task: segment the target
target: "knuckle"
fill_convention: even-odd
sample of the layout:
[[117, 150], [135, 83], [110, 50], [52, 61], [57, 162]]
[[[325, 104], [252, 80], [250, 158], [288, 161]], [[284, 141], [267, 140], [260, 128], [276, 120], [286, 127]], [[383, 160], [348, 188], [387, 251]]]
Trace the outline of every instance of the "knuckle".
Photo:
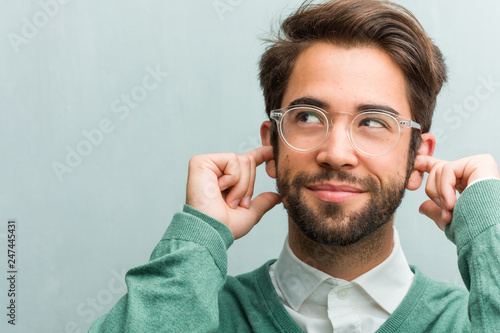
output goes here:
[[254, 163], [254, 158], [252, 156], [248, 155], [240, 155], [241, 163], [243, 163], [245, 165], [252, 165], [253, 161]]
[[438, 178], [439, 180], [439, 176], [440, 178], [442, 171], [443, 173], [443, 167], [441, 167], [443, 166], [439, 167], [434, 170], [434, 174], [437, 180]]
[[491, 154], [486, 154], [482, 155], [483, 159], [487, 162], [493, 164], [491, 165], [496, 165], [496, 162], [494, 158]]
[[202, 159], [202, 155], [197, 155], [192, 157], [191, 157], [189, 161], [189, 164], [188, 164], [190, 168], [194, 166], [199, 164], [201, 159]]
[[482, 154], [477, 157], [479, 157], [483, 159], [488, 159], [492, 160], [493, 158], [494, 157], [490, 154]]
[[450, 163], [448, 162], [443, 161], [439, 163], [436, 166], [436, 171], [438, 171], [438, 172], [446, 168], [450, 167]]
[[444, 165], [443, 165], [442, 169], [442, 173], [445, 174], [450, 174], [451, 172], [451, 174], [455, 173], [453, 171], [453, 166], [449, 163]]
[[425, 192], [429, 197], [433, 197], [435, 193], [434, 192], [434, 186], [429, 182], [428, 181], [425, 187]]

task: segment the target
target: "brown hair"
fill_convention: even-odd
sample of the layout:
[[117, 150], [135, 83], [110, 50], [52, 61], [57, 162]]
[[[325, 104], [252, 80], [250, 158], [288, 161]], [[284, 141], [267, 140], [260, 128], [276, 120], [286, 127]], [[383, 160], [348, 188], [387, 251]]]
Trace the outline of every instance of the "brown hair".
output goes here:
[[[434, 44], [416, 18], [404, 7], [386, 0], [334, 0], [319, 4], [313, 4], [309, 1], [304, 2], [297, 11], [282, 22], [280, 31], [271, 39], [267, 40], [270, 44], [262, 56], [260, 63], [260, 81], [264, 95], [267, 115], [271, 110], [281, 108], [282, 99], [296, 60], [301, 52], [313, 43], [323, 41], [346, 47], [368, 46], [377, 48], [387, 53], [401, 68], [407, 81], [407, 91], [413, 119], [421, 125], [424, 133], [429, 131], [436, 102], [436, 98], [447, 78], [446, 69], [441, 52]], [[412, 150], [418, 149], [420, 143], [418, 130], [412, 137]], [[271, 142], [277, 149], [277, 136], [274, 124], [271, 134]]]

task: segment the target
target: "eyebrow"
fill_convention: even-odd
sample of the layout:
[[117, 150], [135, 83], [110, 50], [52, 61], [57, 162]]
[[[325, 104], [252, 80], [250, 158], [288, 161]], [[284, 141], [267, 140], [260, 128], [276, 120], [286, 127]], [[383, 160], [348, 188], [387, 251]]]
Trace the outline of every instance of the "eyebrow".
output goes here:
[[[297, 105], [306, 105], [313, 106], [326, 110], [330, 109], [330, 105], [326, 102], [312, 97], [301, 97], [294, 100], [288, 105], [289, 107]], [[396, 116], [401, 115], [395, 109], [387, 105], [373, 104], [362, 104], [357, 106], [355, 112], [360, 113], [365, 112], [369, 110], [377, 110], [384, 111]]]
[[395, 116], [399, 116], [400, 114], [395, 109], [391, 107], [386, 105], [370, 104], [363, 104], [358, 106], [356, 111], [360, 113], [364, 112], [368, 110], [378, 110], [387, 112]]
[[325, 102], [315, 98], [309, 97], [303, 97], [296, 99], [289, 104], [289, 108], [291, 106], [300, 105], [304, 105], [315, 106], [322, 109], [329, 109], [329, 104]]

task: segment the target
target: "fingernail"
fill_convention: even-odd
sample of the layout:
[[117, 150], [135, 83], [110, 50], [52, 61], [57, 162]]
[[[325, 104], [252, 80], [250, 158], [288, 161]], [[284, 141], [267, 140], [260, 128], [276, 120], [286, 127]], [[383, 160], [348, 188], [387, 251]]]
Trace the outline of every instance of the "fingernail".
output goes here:
[[251, 203], [251, 197], [248, 196], [244, 198], [243, 201], [243, 206], [247, 208], [249, 208]]
[[441, 216], [443, 220], [445, 220], [447, 215], [447, 211], [443, 209], [441, 213]]
[[235, 208], [239, 205], [240, 200], [236, 200], [232, 202], [231, 202], [229, 206], [234, 209]]

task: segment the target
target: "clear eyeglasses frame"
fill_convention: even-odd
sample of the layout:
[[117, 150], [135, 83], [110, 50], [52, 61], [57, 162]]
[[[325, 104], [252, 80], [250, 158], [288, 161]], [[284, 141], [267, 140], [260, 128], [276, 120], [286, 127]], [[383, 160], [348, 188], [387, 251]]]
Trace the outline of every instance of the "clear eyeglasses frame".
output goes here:
[[314, 150], [322, 146], [327, 140], [333, 127], [333, 120], [341, 116], [347, 117], [351, 120], [346, 123], [346, 130], [347, 136], [353, 148], [362, 153], [369, 156], [379, 156], [390, 152], [398, 143], [402, 133], [407, 128], [421, 130], [421, 126], [412, 120], [395, 115], [385, 110], [371, 109], [357, 113], [339, 112], [328, 113], [319, 107], [308, 105], [296, 105], [270, 111], [270, 118], [276, 122], [281, 139], [291, 148], [297, 151], [306, 152]]

